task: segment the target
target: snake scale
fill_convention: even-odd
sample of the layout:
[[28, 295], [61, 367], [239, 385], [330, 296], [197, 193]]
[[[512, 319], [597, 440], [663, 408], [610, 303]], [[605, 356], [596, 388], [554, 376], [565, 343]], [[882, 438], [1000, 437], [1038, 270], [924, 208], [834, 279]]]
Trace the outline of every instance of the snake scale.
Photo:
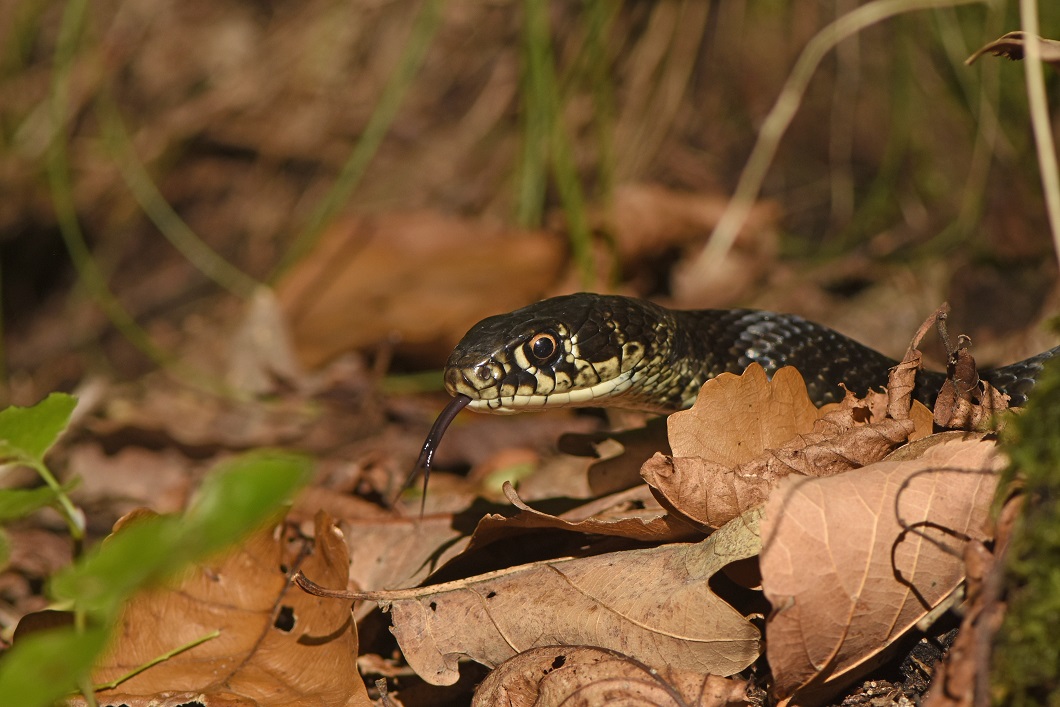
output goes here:
[[[444, 373], [446, 390], [455, 397], [438, 418], [424, 446], [419, 462], [426, 467], [446, 427], [462, 408], [504, 414], [566, 406], [622, 407], [665, 414], [691, 406], [704, 382], [723, 372], [740, 373], [751, 363], [759, 363], [770, 376], [782, 366], [795, 366], [805, 379], [810, 398], [819, 405], [843, 398], [842, 384], [859, 395], [884, 386], [896, 361], [827, 327], [790, 314], [744, 309], [672, 310], [644, 300], [620, 296], [580, 293], [547, 299], [509, 313], [486, 318], [470, 329], [448, 359]], [[1010, 406], [1022, 406], [1046, 360], [1060, 355], [1060, 346], [1020, 362], [981, 372], [979, 376], [1010, 397]], [[931, 406], [947, 377], [942, 372], [920, 371], [914, 397]]]

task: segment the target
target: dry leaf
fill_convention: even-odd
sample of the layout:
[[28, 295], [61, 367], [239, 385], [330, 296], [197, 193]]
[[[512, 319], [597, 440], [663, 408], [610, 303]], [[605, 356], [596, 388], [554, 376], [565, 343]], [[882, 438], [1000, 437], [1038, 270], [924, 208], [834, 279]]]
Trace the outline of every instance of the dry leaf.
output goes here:
[[493, 668], [519, 652], [543, 645], [594, 645], [620, 652], [653, 667], [731, 675], [747, 667], [758, 655], [759, 632], [750, 621], [712, 592], [708, 582], [717, 571], [732, 562], [758, 553], [757, 512], [735, 521], [700, 543], [667, 545], [585, 558], [553, 560], [515, 567], [464, 580], [416, 589], [362, 594], [393, 613], [393, 631], [410, 666], [429, 684], [451, 685], [459, 678], [458, 660], [467, 657]]
[[122, 515], [137, 508], [148, 507], [158, 513], [171, 513], [180, 511], [186, 506], [192, 480], [202, 470], [179, 451], [172, 449], [149, 450], [142, 447], [128, 446], [110, 455], [106, 454], [99, 444], [90, 441], [78, 444], [70, 450], [69, 466], [70, 474], [82, 480], [72, 494], [75, 502], [97, 508], [104, 504]]
[[703, 537], [692, 526], [665, 511], [655, 500], [648, 489], [643, 486], [592, 502], [591, 506], [599, 511], [586, 516], [579, 507], [558, 517], [538, 511], [523, 502], [509, 482], [504, 482], [503, 491], [505, 496], [520, 512], [514, 516], [488, 515], [481, 520], [474, 533], [471, 546], [479, 546], [495, 542], [515, 529], [524, 530], [552, 528], [587, 534], [612, 536], [647, 542], [673, 542], [688, 539], [693, 536]]
[[733, 707], [746, 704], [746, 681], [664, 667], [657, 670], [615, 652], [591, 646], [548, 646], [531, 649], [508, 660], [491, 673], [475, 692], [473, 707], [532, 707], [536, 705], [585, 705], [632, 704], [665, 707]]
[[[912, 420], [873, 419], [873, 410], [850, 396], [817, 420], [818, 411], [810, 402], [800, 375], [794, 368], [783, 368], [768, 382], [762, 368], [753, 363], [742, 376], [725, 374], [705, 384], [692, 410], [671, 415], [671, 446], [675, 451], [672, 459], [658, 454], [643, 465], [641, 475], [654, 490], [664, 506], [702, 526], [717, 528], [749, 509], [763, 503], [779, 480], [791, 474], [825, 477], [880, 460], [895, 447], [905, 442], [916, 427]], [[877, 413], [883, 408], [874, 397]], [[710, 385], [720, 378], [721, 386]]]
[[735, 466], [751, 460], [766, 449], [778, 447], [798, 434], [810, 432], [818, 416], [818, 410], [809, 399], [803, 379], [794, 367], [782, 367], [769, 380], [760, 364], [750, 364], [742, 375], [723, 373], [705, 383], [691, 409], [670, 415], [667, 423], [671, 448], [675, 457], [697, 457], [726, 466]]
[[[418, 585], [432, 573], [466, 548], [470, 539], [459, 529], [454, 527], [452, 515], [435, 515], [422, 518], [402, 518], [389, 516], [380, 518], [352, 518], [341, 521], [339, 526], [348, 541], [350, 558], [349, 585], [352, 590], [377, 590], [409, 588]], [[354, 614], [358, 621], [374, 609], [370, 604], [362, 603], [354, 607]]]
[[411, 347], [433, 344], [437, 352], [456, 343], [454, 337], [485, 316], [524, 305], [541, 297], [555, 280], [561, 268], [564, 249], [560, 240], [543, 231], [522, 231], [503, 226], [425, 211], [349, 218], [334, 224], [321, 238], [316, 247], [278, 282], [277, 294], [292, 331], [296, 350], [303, 364], [316, 367], [340, 353], [394, 342]]
[[[614, 245], [623, 263], [633, 264], [647, 257], [654, 257], [670, 249], [705, 242], [724, 212], [729, 200], [728, 195], [677, 191], [658, 184], [644, 183], [626, 183], [616, 188], [610, 213], [594, 216], [614, 236]], [[759, 202], [753, 206], [736, 247], [758, 255], [758, 267], [751, 269], [754, 274], [773, 261], [777, 246], [776, 227], [779, 211], [777, 204], [770, 202]]]
[[[173, 587], [146, 591], [133, 598], [125, 609], [117, 632], [118, 640], [100, 664], [92, 680], [97, 683], [112, 680], [166, 652], [218, 630], [221, 635], [150, 668], [113, 689], [99, 694], [101, 704], [134, 707], [195, 703], [208, 707], [222, 705], [321, 707], [371, 705], [355, 664], [359, 643], [348, 605], [309, 595], [290, 585], [283, 566], [298, 567], [297, 556], [271, 528], [251, 536], [240, 547], [186, 573]], [[302, 560], [300, 567], [329, 586], [346, 587], [347, 552], [341, 535], [322, 514], [317, 521], [314, 550]]]
[[644, 426], [618, 431], [600, 431], [589, 433], [566, 433], [557, 442], [558, 449], [566, 454], [596, 458], [588, 467], [588, 485], [593, 495], [602, 496], [640, 485], [640, 465], [658, 451], [669, 453], [670, 449], [667, 437], [666, 418], [658, 417], [648, 420]]
[[963, 580], [962, 549], [966, 538], [985, 540], [997, 470], [1004, 464], [993, 442], [961, 441], [932, 446], [919, 460], [883, 462], [826, 479], [790, 478], [782, 482], [766, 504], [761, 561], [763, 588], [774, 609], [767, 622], [769, 662], [775, 676], [775, 696], [815, 703], [857, 676]]
[[[1022, 60], [1025, 55], [1025, 46], [1026, 36], [1024, 32], [1017, 31], [1008, 33], [982, 47], [965, 60], [965, 64], [970, 64], [986, 53], [991, 53], [996, 56], [1003, 56], [1013, 60]], [[1060, 70], [1060, 42], [1053, 40], [1037, 37], [1041, 61], [1050, 65], [1055, 69]]]
[[230, 353], [225, 381], [236, 390], [254, 395], [258, 395], [275, 391], [277, 379], [290, 382], [299, 380], [302, 376], [290, 341], [290, 337], [276, 297], [272, 290], [263, 286], [256, 289], [247, 306], [243, 320], [236, 329], [230, 343]]
[[994, 421], [996, 413], [1008, 408], [1007, 398], [988, 383], [980, 379], [975, 361], [968, 348], [970, 340], [963, 336], [959, 338], [958, 349], [951, 354], [947, 380], [939, 393], [934, 409], [934, 423], [940, 427], [954, 429], [987, 430], [997, 426]]
[[238, 449], [280, 445], [303, 441], [315, 425], [320, 425], [319, 410], [294, 397], [278, 397], [265, 406], [258, 400], [238, 400], [195, 389], [172, 378], [161, 375], [125, 389], [111, 396], [106, 409], [86, 422], [86, 427], [98, 440], [149, 440], [151, 447], [169, 445], [190, 450], [193, 457], [203, 457], [217, 448]]

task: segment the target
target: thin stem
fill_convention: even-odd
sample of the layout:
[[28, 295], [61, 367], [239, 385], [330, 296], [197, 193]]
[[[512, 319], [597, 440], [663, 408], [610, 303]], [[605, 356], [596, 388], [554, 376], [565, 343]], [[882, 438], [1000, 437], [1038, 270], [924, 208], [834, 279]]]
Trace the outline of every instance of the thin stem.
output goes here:
[[238, 395], [223, 382], [189, 365], [179, 362], [173, 354], [158, 347], [112, 293], [87, 244], [78, 218], [68, 157], [67, 116], [69, 110], [70, 78], [74, 58], [85, 23], [87, 0], [70, 0], [65, 8], [55, 51], [55, 67], [50, 92], [49, 104], [52, 136], [48, 152], [46, 169], [50, 184], [50, 191], [61, 236], [83, 287], [120, 333], [150, 359], [185, 383], [212, 394]]
[[390, 127], [404, 98], [423, 62], [434, 35], [440, 23], [443, 0], [426, 0], [415, 21], [401, 61], [390, 78], [358, 141], [332, 187], [317, 206], [301, 233], [294, 241], [273, 275], [273, 280], [311, 249], [323, 231], [346, 204], [359, 183]]
[[176, 212], [159, 191], [136, 154], [116, 106], [109, 97], [101, 93], [96, 105], [106, 147], [118, 166], [126, 184], [143, 211], [168, 241], [193, 265], [217, 284], [244, 299], [250, 299], [261, 284], [231, 264], [201, 239]]
[[57, 500], [65, 517], [71, 533], [75, 541], [80, 544], [84, 537], [84, 526], [83, 515], [73, 503], [51, 471], [41, 462], [30, 459], [22, 459], [21, 463], [34, 469], [41, 478], [56, 495]]
[[1044, 198], [1052, 234], [1055, 254], [1060, 263], [1060, 173], [1057, 166], [1056, 151], [1051, 129], [1048, 106], [1046, 99], [1040, 49], [1037, 4], [1036, 0], [1020, 0], [1020, 15], [1024, 38], [1025, 74], [1032, 126], [1035, 138]]
[[550, 40], [547, 25], [540, 27], [538, 19], [542, 14], [539, 9], [540, 0], [525, 0], [523, 7], [525, 18], [523, 25], [523, 73], [521, 85], [523, 107], [522, 112], [522, 152], [518, 185], [517, 223], [524, 227], [536, 227], [540, 225], [544, 209], [547, 172], [547, 141], [550, 129], [549, 95], [545, 80], [549, 58], [547, 48]]
[[55, 53], [55, 69], [51, 87], [50, 108], [52, 139], [48, 155], [47, 166], [51, 195], [61, 236], [85, 288], [119, 331], [131, 342], [154, 361], [162, 364], [171, 358], [156, 346], [111, 293], [88, 248], [77, 215], [68, 160], [66, 125], [69, 106], [69, 78], [80, 35], [84, 26], [87, 0], [70, 0], [64, 13]]
[[548, 3], [541, 0], [528, 0], [524, 5], [529, 57], [527, 69], [533, 99], [541, 105], [535, 107], [540, 113], [541, 131], [547, 139], [548, 155], [555, 184], [567, 218], [567, 227], [572, 257], [578, 270], [582, 286], [591, 287], [596, 276], [591, 247], [591, 232], [580, 181], [573, 154], [574, 150], [563, 121], [559, 91], [548, 23]]
[[109, 682], [94, 686], [96, 692], [112, 689], [150, 668], [174, 657], [179, 654], [220, 636], [222, 631], [215, 630], [188, 643], [173, 649], [156, 657], [148, 662], [137, 667], [131, 671]]
[[984, 2], [988, 0], [876, 0], [838, 18], [819, 31], [805, 46], [760, 130], [757, 140], [745, 165], [733, 195], [705, 247], [685, 271], [687, 276], [678, 283], [679, 289], [694, 293], [697, 282], [715, 273], [734, 243], [753, 206], [782, 139], [801, 103], [810, 81], [824, 57], [840, 42], [875, 24], [900, 14], [941, 6], [952, 6]]
[[78, 679], [78, 686], [81, 696], [85, 699], [86, 707], [98, 707], [98, 702], [96, 696], [96, 692], [90, 680], [89, 676], [85, 675]]

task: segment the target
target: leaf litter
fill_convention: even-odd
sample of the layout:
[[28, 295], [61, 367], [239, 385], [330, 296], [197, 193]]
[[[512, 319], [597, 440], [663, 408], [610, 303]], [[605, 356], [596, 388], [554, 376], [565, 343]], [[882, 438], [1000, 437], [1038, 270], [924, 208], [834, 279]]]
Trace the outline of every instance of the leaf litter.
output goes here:
[[[874, 666], [962, 580], [965, 541], [988, 542], [990, 534], [980, 529], [997, 456], [990, 437], [931, 437], [931, 413], [907, 397], [919, 361], [913, 348], [888, 390], [817, 409], [810, 404], [798, 372], [783, 369], [770, 379], [760, 369], [719, 377], [705, 386], [695, 406], [666, 420], [668, 440], [643, 430], [570, 437], [564, 447], [589, 454], [570, 472], [584, 476], [596, 497], [567, 500], [558, 510], [545, 512], [546, 498], [527, 503], [510, 483], [502, 488], [509, 510], [481, 515], [476, 526], [445, 512], [419, 519], [360, 512], [355, 503], [325, 503], [348, 514], [331, 522], [301, 520], [330, 559], [322, 565], [305, 564], [305, 575], [348, 597], [371, 599], [389, 610], [395, 636], [409, 668], [394, 668], [394, 653], [378, 635], [360, 648], [362, 669], [384, 670], [393, 682], [389, 699], [398, 701], [413, 671], [431, 685], [457, 682], [462, 660], [473, 659], [490, 668], [562, 650], [572, 669], [539, 671], [531, 681], [521, 661], [496, 674], [476, 699], [484, 705], [494, 689], [539, 691], [550, 699], [573, 689], [584, 695], [611, 688], [655, 695], [678, 695], [689, 704], [739, 704], [760, 653], [763, 628], [775, 695], [813, 704]], [[341, 704], [339, 692], [362, 699], [358, 670], [355, 625], [376, 616], [371, 602], [348, 603], [287, 589], [273, 559], [255, 565], [255, 579], [231, 606], [229, 639], [246, 635], [248, 624], [271, 636], [265, 605], [282, 607], [297, 594], [329, 608], [333, 629], [323, 644], [344, 646], [333, 668], [345, 681], [323, 698], [293, 682], [279, 686], [291, 704]], [[198, 667], [185, 662], [199, 651], [223, 649], [210, 659], [247, 667], [231, 672], [237, 689], [245, 678], [261, 689], [278, 675], [301, 675], [299, 649], [277, 634], [274, 651], [251, 647], [237, 662], [238, 649], [216, 639], [156, 666], [118, 688], [127, 705], [140, 704], [151, 694], [208, 694], [213, 705], [225, 702], [230, 685], [193, 685]], [[137, 600], [127, 613], [128, 637], [116, 650], [130, 651], [107, 676], [155, 657], [191, 635], [180, 627], [202, 629], [203, 603], [192, 601]], [[527, 561], [519, 544], [552, 547], [550, 559]], [[312, 489], [293, 515], [305, 518], [322, 497]], [[229, 577], [229, 570], [215, 568], [190, 582]], [[78, 456], [105, 467], [98, 450], [82, 449]], [[244, 443], [245, 437], [213, 437], [213, 446]], [[603, 465], [615, 469], [594, 487], [593, 472]], [[820, 524], [809, 540], [800, 536], [811, 519]], [[499, 568], [479, 569], [485, 549]], [[326, 569], [337, 562], [350, 564], [348, 576]], [[165, 631], [144, 631], [134, 627], [158, 624], [164, 614]], [[134, 476], [138, 455], [122, 451]], [[257, 538], [235, 553], [254, 555]], [[765, 512], [765, 532], [759, 536], [757, 519]], [[336, 526], [349, 543], [336, 542]], [[553, 546], [558, 532], [570, 540]], [[847, 607], [834, 598], [851, 597]]]
[[[334, 14], [311, 7], [310, 18], [282, 13], [272, 15], [260, 29], [240, 12], [235, 17], [220, 13], [159, 13], [170, 21], [145, 25], [149, 41], [141, 43], [147, 57], [125, 45], [119, 49], [118, 62], [132, 68], [136, 88], [153, 88], [145, 105], [157, 106], [175, 102], [184, 106], [177, 114], [160, 111], [141, 118], [137, 141], [152, 168], [158, 156], [172, 153], [166, 146], [205, 142], [207, 149], [191, 152], [216, 161], [208, 145], [220, 145], [224, 151], [246, 152], [249, 159], [225, 160], [229, 165], [246, 164], [237, 170], [198, 166], [194, 171], [176, 171], [164, 183], [167, 193], [182, 194], [183, 212], [192, 216], [192, 226], [207, 234], [224, 237], [224, 243], [253, 243], [251, 270], [259, 272], [275, 246], [275, 234], [290, 233], [292, 220], [300, 216], [306, 195], [328, 183], [334, 174], [336, 134], [342, 139], [353, 139], [360, 133], [377, 88], [384, 81], [395, 53], [388, 48], [398, 47], [409, 24], [403, 10], [396, 16], [371, 12], [384, 18], [381, 27], [372, 21], [355, 23], [351, 31], [334, 34]], [[93, 460], [102, 469], [117, 448], [119, 465], [128, 465], [130, 477], [136, 473], [136, 458], [122, 454], [126, 449], [142, 449], [142, 477], [149, 477], [155, 470], [148, 453], [162, 447], [198, 462], [204, 457], [227, 453], [230, 449], [267, 444], [301, 444], [336, 455], [349, 468], [350, 484], [336, 493], [332, 487], [321, 490], [336, 497], [353, 490], [373, 499], [387, 486], [374, 480], [387, 471], [378, 467], [389, 465], [408, 470], [401, 456], [402, 440], [381, 439], [378, 446], [386, 449], [387, 461], [370, 470], [356, 456], [362, 451], [352, 445], [340, 446], [335, 440], [382, 438], [378, 420], [386, 416], [406, 425], [408, 418], [396, 413], [390, 400], [379, 406], [379, 396], [368, 374], [386, 369], [385, 364], [371, 369], [358, 352], [351, 357], [358, 373], [350, 388], [325, 390], [320, 398], [310, 394], [293, 400], [283, 389], [293, 376], [288, 370], [288, 357], [267, 355], [247, 360], [236, 357], [221, 372], [250, 373], [248, 377], [229, 379], [241, 389], [278, 397], [238, 409], [228, 406], [214, 406], [210, 399], [184, 400], [182, 390], [157, 385], [158, 380], [145, 380], [145, 393], [119, 391], [118, 404], [93, 417], [87, 433], [103, 446], [93, 448]], [[482, 136], [481, 121], [470, 121], [456, 131], [456, 140], [442, 140], [443, 148], [431, 148], [429, 140], [406, 140], [406, 135], [422, 135], [427, 122], [416, 115], [410, 123], [406, 118], [397, 130], [400, 156], [415, 153], [417, 159], [380, 159], [367, 184], [370, 192], [360, 200], [373, 206], [393, 199], [385, 190], [385, 182], [400, 184], [400, 191], [414, 203], [430, 202], [423, 193], [450, 192], [453, 184], [465, 196], [486, 184], [501, 184], [511, 150], [502, 143], [484, 169], [480, 159], [469, 160], [470, 146]], [[391, 281], [373, 282], [366, 288], [349, 287], [358, 304], [368, 315], [379, 302], [370, 298], [381, 292], [389, 293], [418, 285], [415, 277], [426, 271], [448, 273], [423, 291], [415, 289], [414, 308], [402, 308], [399, 302], [382, 302], [379, 312], [384, 315], [371, 320], [372, 328], [360, 332], [361, 318], [350, 326], [330, 325], [318, 318], [308, 337], [296, 343], [302, 355], [319, 360], [339, 355], [345, 350], [372, 340], [385, 350], [396, 334], [411, 340], [426, 331], [428, 335], [452, 336], [463, 329], [457, 324], [430, 329], [437, 323], [421, 319], [425, 304], [435, 305], [440, 286], [449, 294], [481, 293], [482, 285], [448, 288], [458, 275], [463, 256], [430, 258], [413, 270], [413, 277], [390, 277], [403, 286], [396, 289]], [[686, 195], [662, 188], [617, 185], [613, 232], [628, 267], [642, 268], [647, 256], [677, 248], [694, 247], [694, 240], [711, 231], [724, 198], [700, 197], [694, 192]], [[379, 575], [359, 571], [351, 574], [351, 581], [360, 576], [365, 586], [398, 586], [426, 581], [424, 575], [447, 563], [443, 555], [425, 571], [419, 569], [423, 561], [373, 546], [410, 529], [416, 522], [401, 518], [390, 535], [371, 536], [354, 522], [359, 517], [342, 515], [342, 523], [350, 542], [351, 557], [362, 557], [365, 565], [376, 565]], [[749, 290], [771, 270], [777, 270], [772, 254], [777, 245], [773, 213], [763, 213], [765, 239], [753, 233], [742, 250], [739, 246], [729, 253], [732, 267], [725, 268], [727, 280], [710, 282], [724, 299]], [[131, 278], [143, 281], [137, 291], [119, 286], [119, 294], [137, 305], [134, 315], [160, 309], [177, 294], [187, 295], [186, 285], [174, 282], [174, 271], [182, 278], [184, 268], [170, 269], [169, 274], [154, 267], [118, 268], [115, 283], [120, 286]], [[80, 173], [89, 176], [76, 196], [86, 205], [81, 212], [96, 238], [107, 235], [91, 227], [112, 212], [92, 202], [103, 202], [98, 195], [114, 192], [112, 169], [100, 169], [100, 164], [84, 161], [100, 154], [98, 150], [75, 150]], [[352, 91], [327, 91], [328, 111], [306, 99], [306, 87], [323, 85], [312, 72], [326, 71], [332, 84], [347, 86], [347, 68], [361, 59], [349, 49], [363, 47], [366, 40], [369, 48], [382, 48], [388, 51], [368, 51], [362, 55], [377, 70], [372, 80], [354, 82]], [[49, 340], [64, 340], [70, 327], [80, 336], [103, 329], [102, 318], [82, 305], [73, 317], [67, 304], [61, 316], [48, 318], [40, 328], [49, 334]], [[320, 29], [335, 42], [324, 43], [332, 60], [320, 62], [283, 62], [307, 28], [315, 41]], [[537, 295], [539, 288], [554, 286], [548, 265], [548, 254], [535, 262], [533, 277], [502, 277], [506, 294], [530, 280], [533, 284], [518, 296], [518, 304]], [[425, 522], [422, 535], [412, 534], [417, 553], [429, 549], [417, 547], [438, 530], [438, 544], [460, 547], [452, 538], [467, 538], [472, 526], [462, 525], [455, 515], [446, 533], [440, 531], [447, 519], [439, 513], [432, 525]], [[213, 81], [208, 65], [217, 58], [206, 44], [206, 51], [187, 51], [188, 25], [198, 25], [209, 31], [204, 39], [233, 53], [223, 64], [222, 80]], [[507, 55], [490, 74], [488, 87], [514, 97], [516, 61]], [[424, 81], [448, 102], [459, 105], [453, 98], [468, 88], [439, 78], [439, 70], [452, 73], [446, 62], [436, 62], [433, 75]], [[49, 388], [48, 380], [59, 380], [62, 386], [77, 376], [61, 365], [59, 377], [52, 371], [15, 380], [14, 384], [39, 392]], [[309, 190], [304, 189], [304, 169], [290, 170], [297, 183], [290, 185], [266, 164], [276, 160], [310, 165], [316, 175]], [[336, 241], [372, 230], [373, 220], [358, 217], [336, 224]], [[441, 177], [423, 164], [472, 162], [474, 169], [461, 180], [454, 180], [448, 168]], [[637, 472], [644, 456], [628, 447], [613, 457], [613, 466]], [[599, 527], [588, 523], [579, 530], [569, 511], [554, 515], [572, 522], [566, 534], [591, 533], [584, 536], [588, 544]], [[636, 516], [644, 502], [630, 498], [618, 501], [605, 512], [619, 519], [624, 504]], [[171, 342], [176, 326], [151, 316], [152, 334], [162, 330], [163, 341]], [[463, 43], [468, 28], [477, 29], [477, 17], [460, 11], [465, 23], [450, 31]], [[46, 74], [38, 72], [32, 92], [13, 91], [13, 95], [46, 96]], [[255, 102], [262, 96], [282, 95], [281, 106], [292, 110], [267, 110]], [[342, 406], [330, 404], [338, 394], [357, 401], [357, 415], [345, 415]], [[27, 347], [17, 335], [10, 342], [12, 351], [31, 351], [22, 358], [40, 358], [40, 348]], [[387, 274], [389, 266], [375, 260], [376, 267], [349, 270], [354, 276]], [[527, 238], [539, 243], [548, 237], [536, 232], [514, 231], [513, 244]], [[327, 303], [340, 315], [348, 314], [351, 307], [340, 295]], [[507, 31], [490, 36], [507, 49], [518, 46]], [[477, 295], [474, 309], [488, 305], [491, 313], [505, 305]], [[734, 702], [743, 688], [743, 680], [724, 681]], [[476, 239], [452, 241], [454, 253], [465, 253]], [[421, 233], [439, 226], [429, 212], [418, 226]], [[135, 488], [126, 500], [131, 503], [146, 500], [147, 489]], [[246, 32], [263, 32], [267, 41], [246, 43]], [[544, 533], [546, 528], [533, 526], [539, 520], [526, 520], [525, 533]], [[456, 226], [478, 234], [477, 224], [459, 218]], [[666, 670], [657, 672], [665, 681], [677, 686], [679, 678]], [[39, 172], [30, 159], [19, 171], [32, 176]], [[417, 178], [428, 175], [440, 181], [425, 189]], [[262, 116], [295, 115], [295, 119], [276, 123]], [[117, 25], [119, 38], [134, 23], [119, 13], [126, 25]], [[171, 62], [165, 57], [177, 55], [197, 58], [191, 62]], [[375, 225], [382, 224], [385, 230], [397, 222], [385, 214]], [[183, 493], [177, 482], [165, 495], [174, 499]], [[153, 98], [170, 95], [173, 85], [177, 86], [177, 99], [158, 101]], [[122, 490], [112, 484], [98, 495], [98, 499]], [[477, 209], [480, 203], [460, 202], [464, 213]], [[402, 256], [418, 257], [418, 248], [400, 249]], [[271, 86], [275, 91], [247, 91], [246, 86]], [[697, 171], [703, 169], [698, 146], [693, 156]], [[425, 344], [415, 343], [403, 345], [409, 351], [422, 351]], [[133, 252], [129, 262], [144, 262], [142, 251]], [[643, 278], [657, 276], [646, 268], [632, 276]], [[99, 19], [101, 27], [109, 27], [106, 7]], [[269, 323], [271, 316], [261, 320], [251, 317], [247, 323]], [[416, 243], [432, 241], [433, 233], [419, 237]], [[88, 100], [92, 86], [88, 86], [78, 101]], [[440, 111], [434, 109], [430, 124], [438, 123]], [[470, 306], [460, 316], [477, 318]], [[328, 265], [326, 257], [316, 259], [314, 266]], [[35, 204], [41, 199], [22, 199], [19, 204]], [[498, 292], [497, 281], [491, 281], [489, 292]], [[521, 499], [533, 498], [520, 486]], [[1043, 43], [1042, 49], [1048, 61], [1050, 48]], [[679, 691], [692, 704], [692, 693]], [[421, 159], [423, 150], [428, 148], [430, 159]], [[650, 576], [644, 584], [645, 591], [651, 591]], [[214, 332], [216, 342], [229, 339]], [[668, 452], [667, 447], [660, 446], [650, 451]], [[381, 650], [374, 642], [365, 650]], [[633, 474], [631, 483], [639, 483], [639, 474]], [[28, 542], [35, 549], [39, 548], [37, 539]], [[437, 547], [424, 554], [434, 558]], [[393, 573], [385, 566], [392, 561], [395, 565]], [[479, 269], [474, 275], [487, 274], [486, 269]], [[154, 631], [158, 623], [152, 623], [147, 631]], [[670, 240], [674, 234], [680, 234], [681, 240]], [[429, 111], [438, 106], [427, 101]], [[732, 425], [722, 420], [722, 430]], [[508, 205], [501, 203], [499, 211], [504, 212]], [[479, 74], [474, 71], [464, 71], [457, 74]], [[640, 67], [653, 65], [634, 61]], [[255, 163], [255, 154], [265, 159]], [[195, 220], [197, 212], [207, 217]], [[308, 266], [303, 276], [314, 272]], [[246, 346], [261, 346], [258, 340]], [[418, 569], [410, 574], [408, 565]], [[541, 519], [542, 526], [553, 522]], [[875, 412], [870, 419], [881, 419]], [[892, 414], [894, 420], [906, 419]], [[649, 110], [651, 120], [656, 112]]]
[[[768, 642], [775, 696], [817, 703], [870, 669], [963, 581], [962, 547], [970, 540], [989, 540], [986, 519], [1000, 458], [992, 441], [981, 437], [920, 444], [922, 455], [884, 462], [890, 452], [913, 439], [930, 440], [931, 413], [902, 393], [912, 388], [920, 354], [912, 346], [906, 362], [895, 370], [888, 394], [874, 393], [861, 400], [850, 394], [843, 402], [818, 411], [809, 402], [797, 371], [780, 371], [770, 380], [753, 366], [742, 376], [721, 376], [707, 384], [693, 409], [669, 417], [671, 455], [655, 454], [641, 472], [669, 515], [717, 530], [692, 547], [666, 543], [649, 549], [533, 563], [412, 590], [355, 593], [351, 597], [374, 600], [392, 613], [395, 634], [409, 663], [426, 681], [447, 684], [457, 679], [459, 658], [468, 657], [492, 668], [532, 647], [596, 645], [656, 668], [689, 670], [725, 678], [753, 661], [739, 641], [704, 659], [696, 639], [675, 651], [668, 643], [662, 663], [625, 625], [600, 629], [599, 609], [637, 620], [639, 630], [668, 636], [665, 626], [646, 619], [673, 612], [674, 581], [662, 570], [689, 550], [747, 530], [760, 512], [773, 513], [761, 555], [761, 588], [774, 607], [764, 625], [780, 638]], [[520, 511], [515, 521], [485, 519], [475, 534], [486, 538], [492, 522], [597, 533], [605, 526], [544, 515], [525, 505], [509, 485], [505, 494]], [[732, 627], [753, 625], [726, 600], [708, 591], [694, 605], [713, 622], [742, 616]], [[821, 526], [814, 546], [797, 535], [807, 525], [796, 520], [801, 501]], [[816, 602], [784, 589], [801, 580], [822, 598]], [[687, 486], [671, 481], [665, 472], [689, 463]], [[853, 599], [849, 609], [827, 599], [845, 593]], [[707, 585], [721, 567], [696, 576]], [[817, 655], [807, 666], [797, 659]], [[908, 407], [893, 404], [903, 397]]]
[[[289, 584], [286, 568], [302, 568], [330, 586], [346, 586], [347, 547], [330, 518], [320, 515], [311, 546], [298, 537], [289, 542], [280, 525], [267, 527], [215, 560], [190, 569], [172, 585], [144, 591], [132, 599], [122, 613], [115, 642], [96, 669], [93, 679], [98, 685], [124, 676], [167, 652], [216, 632], [217, 637], [188, 649], [124, 681], [115, 688], [97, 693], [101, 705], [176, 705], [196, 702], [207, 707], [214, 705], [292, 705], [317, 707], [371, 705], [356, 669], [357, 629], [346, 606], [306, 594]], [[70, 704], [85, 704], [79, 698]]]
[[687, 705], [726, 707], [746, 704], [746, 682], [667, 667], [656, 669], [616, 652], [592, 646], [545, 646], [524, 651], [499, 666], [476, 690], [472, 707], [519, 707], [535, 705], [634, 703], [656, 705], [660, 707], [683, 707]]
[[[348, 597], [374, 600], [393, 615], [393, 631], [410, 666], [430, 684], [449, 685], [459, 679], [458, 661], [465, 656], [492, 668], [528, 648], [552, 645], [593, 645], [612, 649], [650, 665], [728, 676], [745, 668], [758, 657], [759, 629], [709, 588], [709, 579], [730, 562], [754, 556], [759, 550], [757, 512], [696, 544], [677, 544], [577, 559], [567, 558], [520, 566], [445, 584], [406, 590], [352, 593]], [[651, 593], [644, 591], [649, 576]]]

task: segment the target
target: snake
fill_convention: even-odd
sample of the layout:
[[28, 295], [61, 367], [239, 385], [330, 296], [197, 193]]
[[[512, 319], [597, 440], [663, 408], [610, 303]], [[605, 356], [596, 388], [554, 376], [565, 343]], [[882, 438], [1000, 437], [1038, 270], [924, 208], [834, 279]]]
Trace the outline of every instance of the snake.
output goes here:
[[[488, 317], [473, 326], [457, 344], [443, 370], [445, 389], [454, 397], [438, 417], [427, 438], [417, 466], [429, 469], [431, 458], [449, 424], [465, 406], [473, 411], [506, 414], [566, 407], [616, 407], [666, 414], [691, 407], [705, 382], [723, 373], [742, 373], [752, 362], [761, 365], [769, 377], [784, 366], [794, 366], [804, 377], [809, 398], [818, 406], [841, 400], [848, 390], [860, 396], [887, 383], [889, 371], [899, 362], [832, 329], [792, 314], [750, 309], [676, 310], [639, 298], [583, 292], [546, 299], [508, 313]], [[1045, 362], [1060, 355], [1059, 346], [1017, 363], [979, 372], [980, 377], [1009, 397], [1010, 407], [1023, 406]], [[947, 380], [945, 372], [919, 370], [913, 396], [930, 407]]]

